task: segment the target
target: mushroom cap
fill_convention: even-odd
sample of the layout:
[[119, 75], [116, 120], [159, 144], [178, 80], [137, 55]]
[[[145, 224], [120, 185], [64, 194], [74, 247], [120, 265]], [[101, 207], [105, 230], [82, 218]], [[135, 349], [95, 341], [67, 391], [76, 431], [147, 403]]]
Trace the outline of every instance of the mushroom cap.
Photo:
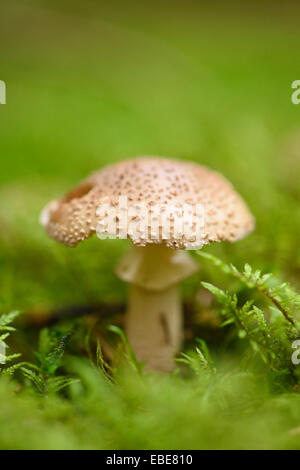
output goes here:
[[[97, 232], [98, 238], [130, 238], [136, 246], [144, 246], [151, 243], [164, 244], [171, 248], [190, 249], [199, 249], [204, 245], [225, 240], [233, 242], [243, 237], [254, 228], [255, 221], [242, 198], [238, 195], [232, 186], [221, 174], [192, 162], [154, 157], [141, 157], [108, 166], [93, 173], [78, 186], [60, 200], [52, 201], [46, 206], [41, 215], [41, 221], [50, 237], [62, 244], [73, 247]], [[190, 226], [188, 236], [182, 232], [182, 220]], [[141, 216], [147, 210], [147, 224]]]

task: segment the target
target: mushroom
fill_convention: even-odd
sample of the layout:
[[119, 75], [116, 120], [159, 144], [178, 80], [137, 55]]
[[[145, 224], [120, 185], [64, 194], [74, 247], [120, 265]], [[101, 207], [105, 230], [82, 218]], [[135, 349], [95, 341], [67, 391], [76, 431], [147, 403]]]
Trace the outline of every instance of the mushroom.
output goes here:
[[42, 212], [41, 221], [50, 237], [62, 244], [72, 247], [96, 233], [99, 238], [130, 238], [133, 243], [132, 249], [121, 261], [116, 271], [119, 277], [130, 284], [130, 289], [125, 328], [127, 336], [138, 360], [145, 361], [148, 370], [171, 371], [174, 367], [174, 357], [180, 349], [183, 334], [182, 309], [178, 284], [198, 271], [198, 264], [185, 250], [199, 249], [208, 244], [225, 240], [233, 242], [243, 237], [254, 228], [254, 219], [243, 200], [235, 191], [229, 182], [216, 172], [191, 162], [153, 157], [141, 157], [105, 167], [95, 172], [60, 200], [50, 202]]

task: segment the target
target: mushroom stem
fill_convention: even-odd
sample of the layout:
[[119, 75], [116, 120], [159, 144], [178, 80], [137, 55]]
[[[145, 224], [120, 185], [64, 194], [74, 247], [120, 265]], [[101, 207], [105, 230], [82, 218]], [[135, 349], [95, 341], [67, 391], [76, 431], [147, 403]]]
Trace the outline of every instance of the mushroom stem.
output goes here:
[[174, 357], [178, 352], [180, 348], [182, 337], [182, 309], [180, 299], [179, 289], [177, 284], [160, 291], [150, 291], [132, 284], [130, 288], [129, 302], [126, 323], [126, 330], [129, 341], [139, 361], [146, 361], [146, 369], [164, 372], [168, 372], [174, 369]]
[[186, 252], [169, 248], [161, 244], [149, 244], [144, 247], [134, 247], [123, 259], [117, 269], [118, 276], [123, 280], [131, 284], [130, 289], [129, 303], [127, 312], [126, 333], [133, 349], [139, 361], [145, 361], [148, 370], [154, 370], [163, 372], [170, 371], [174, 368], [174, 355], [179, 351], [182, 338], [182, 309], [178, 283], [198, 271], [198, 263]]

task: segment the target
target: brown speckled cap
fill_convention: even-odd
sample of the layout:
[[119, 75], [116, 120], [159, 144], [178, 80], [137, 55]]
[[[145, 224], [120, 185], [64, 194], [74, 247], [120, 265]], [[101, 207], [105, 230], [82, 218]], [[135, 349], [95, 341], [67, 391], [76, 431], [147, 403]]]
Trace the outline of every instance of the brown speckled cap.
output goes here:
[[[126, 227], [118, 227], [126, 237], [131, 239], [136, 246], [144, 246], [151, 243], [163, 243], [169, 247], [185, 249], [200, 248], [204, 245], [225, 240], [233, 242], [243, 237], [254, 228], [254, 219], [243, 200], [223, 176], [207, 168], [191, 162], [151, 157], [141, 157], [105, 167], [93, 173], [77, 187], [60, 200], [50, 202], [42, 212], [41, 221], [50, 237], [58, 242], [68, 246], [74, 246], [93, 235], [96, 231], [99, 236], [109, 234], [103, 217], [97, 210], [99, 206], [105, 204], [109, 207], [115, 208], [121, 195], [127, 197], [129, 215]], [[188, 240], [174, 235], [174, 225], [177, 215], [185, 204], [192, 205], [202, 204], [205, 223], [201, 233], [196, 233], [194, 238]], [[142, 203], [150, 211], [154, 206], [167, 207], [171, 205], [176, 207], [169, 221], [170, 232], [166, 237], [163, 222], [160, 223], [159, 231], [153, 235], [149, 224], [134, 234], [130, 227], [133, 220], [139, 217], [139, 207]]]

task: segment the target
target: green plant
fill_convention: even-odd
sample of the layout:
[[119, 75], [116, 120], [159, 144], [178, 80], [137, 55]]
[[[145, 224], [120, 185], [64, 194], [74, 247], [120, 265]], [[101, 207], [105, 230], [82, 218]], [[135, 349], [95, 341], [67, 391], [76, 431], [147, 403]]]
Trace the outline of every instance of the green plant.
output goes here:
[[38, 392], [43, 395], [47, 395], [52, 393], [56, 393], [79, 381], [73, 378], [67, 377], [63, 375], [56, 375], [57, 370], [62, 366], [62, 358], [73, 331], [71, 330], [64, 334], [55, 330], [50, 330], [45, 328], [40, 332], [39, 343], [39, 348], [35, 355], [36, 363], [25, 362], [21, 363], [19, 367], [25, 378], [32, 383]]
[[[56, 393], [77, 382], [79, 380], [60, 375], [56, 375], [57, 369], [62, 366], [62, 360], [65, 350], [73, 331], [71, 330], [64, 334], [57, 331], [45, 328], [40, 332], [39, 339], [39, 349], [34, 354], [37, 363], [22, 361], [8, 367], [3, 368], [2, 375], [13, 376], [17, 371], [21, 371], [23, 377], [30, 383], [31, 383], [40, 394], [45, 395], [52, 393]], [[13, 313], [2, 315], [0, 318], [0, 340], [4, 345], [4, 349], [8, 348], [8, 345], [4, 342], [12, 332], [17, 331], [11, 324], [19, 314], [19, 312], [11, 312]], [[0, 359], [6, 363], [18, 358], [22, 355], [17, 353], [10, 355], [0, 355]]]
[[[211, 261], [225, 273], [235, 277], [249, 289], [254, 289], [264, 296], [272, 304], [263, 309], [256, 305], [253, 299], [248, 300], [241, 304], [236, 293], [231, 293], [206, 282], [202, 282], [203, 286], [213, 294], [221, 305], [222, 327], [234, 324], [239, 338], [248, 338], [255, 353], [258, 353], [266, 365], [273, 371], [294, 375], [296, 369], [291, 360], [291, 344], [300, 334], [300, 326], [297, 317], [300, 305], [300, 296], [286, 283], [282, 283], [271, 274], [263, 274], [258, 270], [254, 271], [249, 264], [245, 265], [243, 272], [239, 271], [235, 266], [225, 263], [213, 255], [198, 251], [199, 255]], [[295, 382], [298, 379], [294, 377]]]
[[[6, 351], [9, 347], [6, 341], [10, 334], [10, 333], [15, 331], [15, 328], [11, 325], [15, 319], [21, 314], [17, 311], [15, 311], [8, 314], [2, 314], [0, 317], [0, 346], [2, 343], [2, 347], [0, 351], [0, 364], [6, 364], [20, 357], [21, 354], [17, 353], [9, 355], [5, 354]], [[16, 366], [12, 366], [4, 369], [6, 374], [12, 373]]]

